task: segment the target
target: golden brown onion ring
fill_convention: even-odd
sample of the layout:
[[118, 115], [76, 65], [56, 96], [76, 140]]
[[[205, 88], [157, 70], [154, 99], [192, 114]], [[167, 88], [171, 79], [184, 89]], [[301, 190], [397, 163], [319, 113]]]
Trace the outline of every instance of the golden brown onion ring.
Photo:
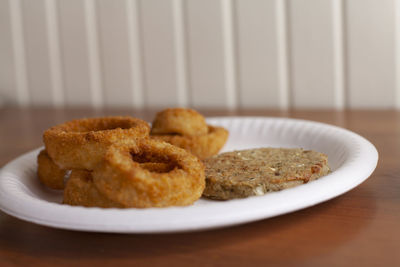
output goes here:
[[178, 147], [185, 149], [199, 158], [204, 159], [216, 154], [219, 152], [226, 142], [229, 134], [227, 130], [221, 127], [208, 126], [208, 133], [204, 135], [196, 136], [169, 135], [152, 135], [151, 139], [162, 140], [171, 144]]
[[50, 188], [60, 190], [64, 189], [64, 178], [68, 171], [62, 169], [57, 166], [49, 156], [45, 150], [41, 150], [37, 158], [38, 167], [37, 170], [38, 177], [41, 183]]
[[135, 138], [147, 137], [149, 133], [150, 129], [149, 125], [144, 121], [136, 118], [128, 117], [105, 117], [103, 118], [95, 118], [74, 120], [52, 127], [44, 132], [43, 138], [47, 152], [57, 165], [64, 169], [80, 169], [93, 170], [95, 166], [99, 163], [108, 147], [113, 144], [127, 144], [133, 142]]
[[191, 109], [179, 108], [170, 108], [157, 113], [155, 118], [152, 124], [151, 134], [177, 134], [189, 136], [194, 136], [207, 134], [208, 128], [204, 117], [196, 111]]
[[66, 184], [64, 192], [64, 198], [63, 203], [74, 206], [96, 207], [109, 208], [115, 207], [117, 208], [121, 208], [123, 206], [109, 199], [102, 194], [98, 190], [93, 183], [93, 179], [90, 171], [80, 170], [72, 170], [69, 178]]
[[[93, 179], [96, 186], [100, 192], [110, 199], [126, 207], [134, 207], [141, 208], [152, 207], [183, 206], [191, 204], [200, 198], [205, 186], [204, 165], [193, 155], [184, 150], [164, 142], [148, 139], [138, 139], [135, 144], [123, 146], [111, 146], [106, 153], [103, 161], [93, 172]], [[169, 168], [167, 172], [153, 172], [139, 165], [148, 162], [170, 164], [174, 168]]]

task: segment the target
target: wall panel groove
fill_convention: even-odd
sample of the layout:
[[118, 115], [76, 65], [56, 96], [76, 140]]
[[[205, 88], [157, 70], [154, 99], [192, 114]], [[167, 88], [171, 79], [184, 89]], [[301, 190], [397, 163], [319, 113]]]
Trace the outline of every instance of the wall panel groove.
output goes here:
[[345, 27], [344, 20], [344, 13], [343, 0], [333, 0], [332, 3], [333, 32], [333, 46], [334, 56], [333, 60], [334, 68], [334, 107], [337, 109], [344, 109], [346, 105], [345, 94], [345, 48], [344, 31]]
[[15, 71], [15, 82], [17, 94], [17, 100], [19, 105], [24, 106], [30, 104], [29, 89], [28, 85], [27, 70], [26, 56], [25, 43], [24, 32], [22, 18], [23, 17], [22, 13], [21, 0], [9, 0], [11, 23], [10, 22], [11, 30], [11, 35], [13, 47], [13, 54]]
[[96, 1], [94, 0], [84, 0], [85, 8], [85, 24], [86, 28], [88, 52], [89, 66], [91, 100], [93, 107], [102, 107], [104, 102], [103, 97], [103, 82], [102, 67], [100, 58], [99, 39], [99, 30], [97, 14]]
[[395, 95], [396, 99], [395, 106], [398, 109], [400, 109], [400, 1], [395, 1], [395, 6], [394, 10], [395, 14], [395, 54], [396, 61], [395, 66], [395, 72], [396, 82], [395, 86], [396, 90]]
[[176, 62], [177, 96], [178, 97], [177, 102], [178, 105], [184, 107], [188, 106], [188, 85], [187, 62], [187, 45], [186, 26], [185, 13], [184, 5], [182, 0], [173, 0], [173, 8], [174, 38], [175, 36], [174, 42]]
[[143, 70], [142, 49], [140, 39], [141, 41], [139, 15], [138, 0], [126, 0], [127, 9], [126, 7], [127, 24], [128, 32], [127, 30], [129, 46], [128, 47], [129, 51], [130, 73], [130, 80], [132, 87], [131, 91], [132, 95], [132, 105], [137, 108], [141, 108], [144, 106], [143, 85]]
[[235, 2], [232, 0], [222, 0], [222, 13], [223, 35], [224, 59], [225, 78], [227, 99], [226, 100], [226, 106], [231, 109], [237, 108], [237, 89], [236, 87], [237, 83], [236, 78], [237, 74], [236, 70], [236, 45], [234, 17]]
[[275, 8], [277, 24], [277, 30], [276, 39], [278, 54], [278, 77], [279, 99], [279, 107], [282, 109], [288, 109], [291, 104], [291, 76], [290, 71], [291, 67], [290, 52], [290, 30], [289, 26], [290, 22], [288, 14], [288, 0], [276, 0], [276, 8]]
[[53, 0], [45, 0], [45, 6], [46, 20], [48, 41], [49, 47], [48, 54], [49, 52], [50, 68], [50, 72], [53, 106], [64, 106], [64, 93], [62, 72], [61, 65], [60, 44], [59, 42], [60, 38], [59, 33], [58, 2]]

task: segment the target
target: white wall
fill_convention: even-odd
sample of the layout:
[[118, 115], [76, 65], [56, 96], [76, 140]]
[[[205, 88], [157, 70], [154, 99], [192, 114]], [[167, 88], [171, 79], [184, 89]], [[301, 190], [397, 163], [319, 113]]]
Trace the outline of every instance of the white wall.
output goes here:
[[155, 0], [0, 0], [0, 104], [35, 105], [75, 105], [145, 107], [182, 106], [234, 108], [347, 108], [400, 108], [400, 0]]

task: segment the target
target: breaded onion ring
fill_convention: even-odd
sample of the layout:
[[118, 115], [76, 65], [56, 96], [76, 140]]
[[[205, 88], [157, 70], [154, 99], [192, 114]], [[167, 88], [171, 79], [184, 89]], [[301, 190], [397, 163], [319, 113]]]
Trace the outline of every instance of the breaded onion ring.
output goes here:
[[[106, 153], [103, 161], [93, 172], [93, 177], [94, 183], [100, 192], [110, 199], [126, 207], [134, 207], [141, 208], [152, 207], [183, 206], [191, 204], [200, 198], [205, 186], [204, 165], [193, 155], [184, 150], [164, 142], [148, 139], [138, 139], [135, 144], [123, 146], [111, 146]], [[145, 162], [162, 163], [172, 166], [167, 169], [168, 172], [154, 172], [140, 166]]]
[[177, 134], [189, 136], [194, 136], [207, 134], [208, 128], [204, 117], [196, 111], [191, 109], [177, 108], [170, 108], [157, 113], [155, 118], [152, 124], [151, 134]]
[[150, 137], [153, 139], [162, 140], [171, 144], [178, 147], [185, 149], [199, 158], [204, 159], [216, 154], [219, 152], [226, 142], [229, 134], [227, 130], [221, 127], [208, 126], [208, 133], [204, 135], [194, 136], [170, 135], [154, 135]]
[[108, 147], [113, 144], [127, 144], [133, 142], [135, 138], [144, 137], [148, 136], [150, 129], [149, 125], [144, 121], [136, 118], [128, 117], [105, 117], [103, 118], [97, 118], [73, 120], [50, 128], [44, 132], [43, 139], [48, 153], [55, 163], [63, 169], [80, 169], [93, 170], [95, 166], [99, 163]]
[[98, 190], [94, 185], [92, 176], [90, 171], [80, 170], [72, 170], [69, 178], [65, 186], [63, 203], [66, 204], [76, 206], [95, 207], [110, 208], [114, 207], [119, 208], [123, 206], [109, 199], [102, 194]]
[[48, 187], [52, 189], [60, 190], [64, 189], [64, 178], [68, 171], [59, 168], [53, 161], [49, 156], [45, 150], [41, 150], [37, 158], [37, 165], [38, 163], [37, 174], [39, 179], [41, 183]]

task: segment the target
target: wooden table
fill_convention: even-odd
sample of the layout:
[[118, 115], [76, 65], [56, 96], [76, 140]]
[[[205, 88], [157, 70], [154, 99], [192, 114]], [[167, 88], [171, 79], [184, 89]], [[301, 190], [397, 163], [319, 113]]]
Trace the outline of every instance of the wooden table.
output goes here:
[[[36, 265], [40, 266], [93, 265], [111, 265], [116, 266], [122, 264], [138, 266], [249, 266], [253, 265], [310, 266], [400, 266], [400, 113], [393, 111], [288, 111], [284, 112], [263, 110], [245, 111], [241, 110], [235, 111], [201, 110], [206, 115], [251, 115], [274, 116], [300, 118], [324, 122], [344, 127], [360, 134], [370, 140], [378, 149], [380, 156], [378, 167], [370, 178], [358, 187], [343, 195], [325, 203], [286, 215], [234, 227], [190, 233], [173, 234], [129, 235], [78, 232], [54, 229], [22, 221], [0, 212], [0, 265]], [[131, 115], [151, 121], [156, 111], [65, 109], [28, 109], [4, 108], [0, 111], [0, 167], [19, 155], [42, 145], [42, 132], [50, 126], [70, 119], [78, 117], [122, 114]]]

